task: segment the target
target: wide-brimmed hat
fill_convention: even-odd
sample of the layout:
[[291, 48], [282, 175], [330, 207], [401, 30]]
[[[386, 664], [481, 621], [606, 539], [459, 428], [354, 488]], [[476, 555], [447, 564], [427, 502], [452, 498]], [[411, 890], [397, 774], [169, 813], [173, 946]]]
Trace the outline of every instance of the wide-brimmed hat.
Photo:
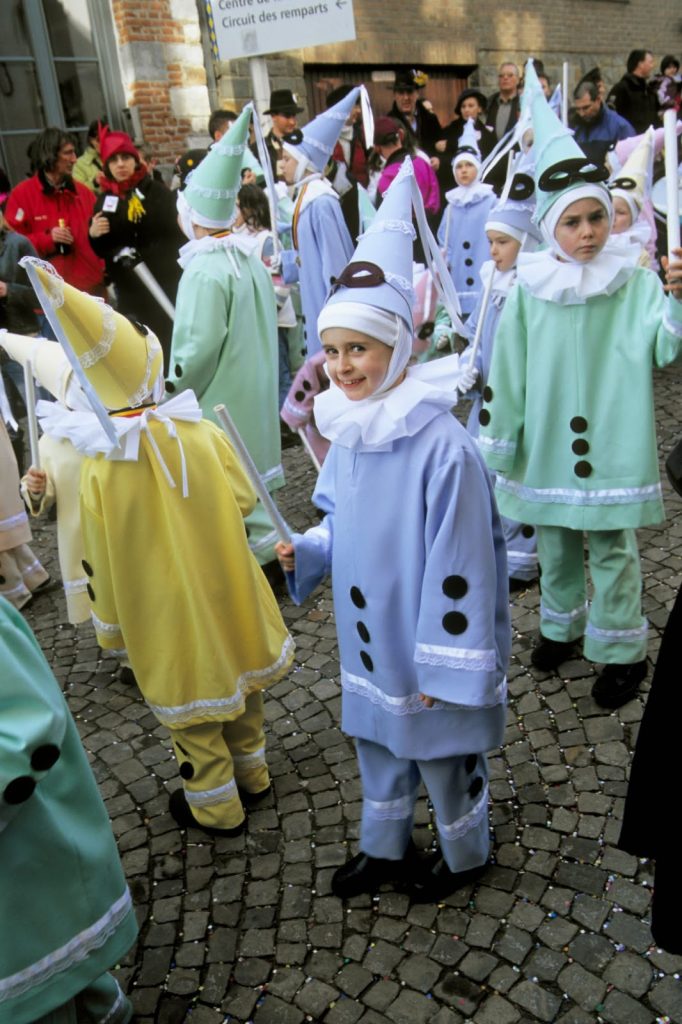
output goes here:
[[409, 70], [396, 70], [394, 82], [388, 87], [393, 91], [404, 90], [417, 91], [423, 88], [428, 80], [426, 73], [413, 69]]
[[469, 98], [475, 98], [481, 107], [482, 111], [485, 111], [487, 107], [487, 98], [480, 90], [473, 88], [467, 88], [460, 93], [455, 104], [454, 111], [457, 115], [461, 115], [461, 105], [463, 101]]
[[263, 112], [268, 115], [279, 114], [287, 116], [292, 116], [302, 112], [304, 108], [300, 107], [296, 96], [290, 89], [278, 89], [271, 91], [270, 102], [269, 108]]

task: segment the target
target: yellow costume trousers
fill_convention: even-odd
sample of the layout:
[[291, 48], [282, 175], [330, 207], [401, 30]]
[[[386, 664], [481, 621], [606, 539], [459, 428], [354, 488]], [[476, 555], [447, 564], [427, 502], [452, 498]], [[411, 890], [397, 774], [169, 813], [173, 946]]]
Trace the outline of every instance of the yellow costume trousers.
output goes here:
[[234, 720], [202, 723], [172, 730], [171, 735], [187, 801], [197, 822], [216, 828], [234, 828], [244, 820], [244, 812], [237, 787], [249, 793], [258, 793], [267, 788], [270, 782], [265, 756], [265, 738], [263, 728], [263, 697], [260, 691], [247, 696], [244, 713]]

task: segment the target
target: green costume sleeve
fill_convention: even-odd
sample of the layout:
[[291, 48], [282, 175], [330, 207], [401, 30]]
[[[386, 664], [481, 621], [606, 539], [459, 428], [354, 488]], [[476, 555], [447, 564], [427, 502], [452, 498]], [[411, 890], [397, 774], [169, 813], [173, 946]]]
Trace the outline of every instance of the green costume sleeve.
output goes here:
[[174, 323], [168, 380], [172, 387], [167, 387], [169, 391], [194, 390], [200, 405], [203, 396], [215, 376], [223, 347], [227, 340], [228, 313], [232, 303], [232, 278], [226, 274], [220, 282], [201, 271], [192, 272], [189, 267], [181, 278], [176, 305], [176, 318]]
[[21, 615], [4, 600], [0, 598], [0, 662], [3, 666], [0, 693], [0, 834], [32, 798], [36, 787], [59, 758], [66, 729], [66, 710], [62, 699], [56, 699], [48, 665], [38, 645]]
[[523, 432], [526, 397], [527, 332], [523, 290], [517, 285], [510, 292], [497, 329], [488, 385], [483, 392], [483, 405], [479, 416], [481, 427], [478, 444], [489, 468], [502, 473], [509, 472], [514, 464], [515, 453]]

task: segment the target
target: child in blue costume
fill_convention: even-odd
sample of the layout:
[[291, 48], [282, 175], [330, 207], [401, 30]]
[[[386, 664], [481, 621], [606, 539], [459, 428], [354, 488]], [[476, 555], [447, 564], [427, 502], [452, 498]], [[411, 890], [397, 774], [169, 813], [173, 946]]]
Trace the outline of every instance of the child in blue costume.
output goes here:
[[[537, 90], [531, 99], [536, 151], [537, 199], [536, 219], [548, 249], [519, 258], [516, 286], [511, 291], [498, 327], [488, 385], [481, 411], [479, 445], [490, 467], [497, 472], [496, 491], [502, 513], [536, 526], [542, 585], [540, 639], [530, 658], [536, 667], [549, 672], [571, 657], [584, 636], [584, 657], [604, 665], [591, 691], [600, 706], [617, 709], [633, 697], [646, 673], [647, 623], [642, 613], [640, 568], [635, 529], [662, 522], [663, 510], [658, 469], [651, 369], [671, 363], [682, 354], [681, 249], [667, 272], [671, 293], [666, 300], [656, 275], [638, 266], [639, 252], [607, 244], [613, 216], [612, 204], [598, 169], [591, 167]], [[586, 540], [594, 594], [587, 600], [584, 563]]]
[[[332, 441], [312, 501], [327, 514], [322, 523], [277, 549], [294, 600], [300, 603], [331, 571], [340, 651], [343, 730], [355, 737], [364, 793], [359, 853], [335, 872], [331, 888], [340, 899], [375, 890], [384, 882], [409, 882], [413, 900], [435, 901], [482, 874], [489, 855], [487, 751], [501, 744], [505, 722], [506, 670], [510, 647], [505, 546], [488, 475], [473, 441], [451, 413], [458, 373], [456, 356], [408, 368], [412, 346], [410, 162], [406, 162], [317, 321], [331, 379], [330, 389], [315, 400], [317, 427]], [[418, 862], [410, 839], [418, 787], [423, 779], [435, 810], [441, 850], [424, 862]]]
[[485, 223], [496, 200], [492, 187], [479, 181], [481, 162], [473, 121], [468, 121], [461, 135], [458, 149], [452, 161], [453, 172], [457, 186], [445, 194], [447, 204], [438, 231], [438, 242], [444, 250], [449, 270], [457, 291], [463, 318], [471, 314], [480, 295], [480, 269], [488, 256], [485, 232]]
[[[472, 406], [467, 422], [467, 429], [473, 438], [479, 438], [479, 414], [486, 394], [496, 332], [509, 292], [516, 280], [516, 263], [520, 250], [533, 251], [541, 240], [539, 230], [531, 220], [535, 205], [529, 195], [522, 200], [508, 198], [494, 206], [485, 227], [490, 249], [491, 259], [483, 264], [480, 275], [484, 293], [493, 274], [492, 290], [485, 314], [473, 371], [476, 376], [476, 385], [467, 396], [472, 398]], [[507, 556], [511, 591], [521, 589], [538, 577], [538, 561], [534, 526], [501, 516], [507, 548]], [[482, 302], [482, 296], [466, 326], [470, 344], [461, 357], [463, 363], [469, 360], [480, 317]]]

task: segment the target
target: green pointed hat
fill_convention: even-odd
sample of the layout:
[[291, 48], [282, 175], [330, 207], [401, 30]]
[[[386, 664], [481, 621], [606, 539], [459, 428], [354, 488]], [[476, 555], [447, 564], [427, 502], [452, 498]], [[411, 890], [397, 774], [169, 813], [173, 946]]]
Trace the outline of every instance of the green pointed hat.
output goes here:
[[228, 228], [235, 217], [235, 202], [240, 185], [241, 172], [247, 141], [249, 124], [254, 106], [249, 102], [226, 134], [211, 147], [206, 156], [187, 179], [187, 186], [181, 194], [191, 211], [191, 217], [194, 222], [208, 228]]
[[[605, 167], [598, 167], [590, 162], [573, 138], [572, 132], [564, 126], [550, 106], [541, 90], [534, 90], [530, 102], [534, 136], [535, 173], [537, 206], [534, 220], [539, 223], [558, 199], [568, 192], [585, 185], [604, 182], [609, 175]], [[605, 200], [609, 203], [608, 190], [604, 187]]]

